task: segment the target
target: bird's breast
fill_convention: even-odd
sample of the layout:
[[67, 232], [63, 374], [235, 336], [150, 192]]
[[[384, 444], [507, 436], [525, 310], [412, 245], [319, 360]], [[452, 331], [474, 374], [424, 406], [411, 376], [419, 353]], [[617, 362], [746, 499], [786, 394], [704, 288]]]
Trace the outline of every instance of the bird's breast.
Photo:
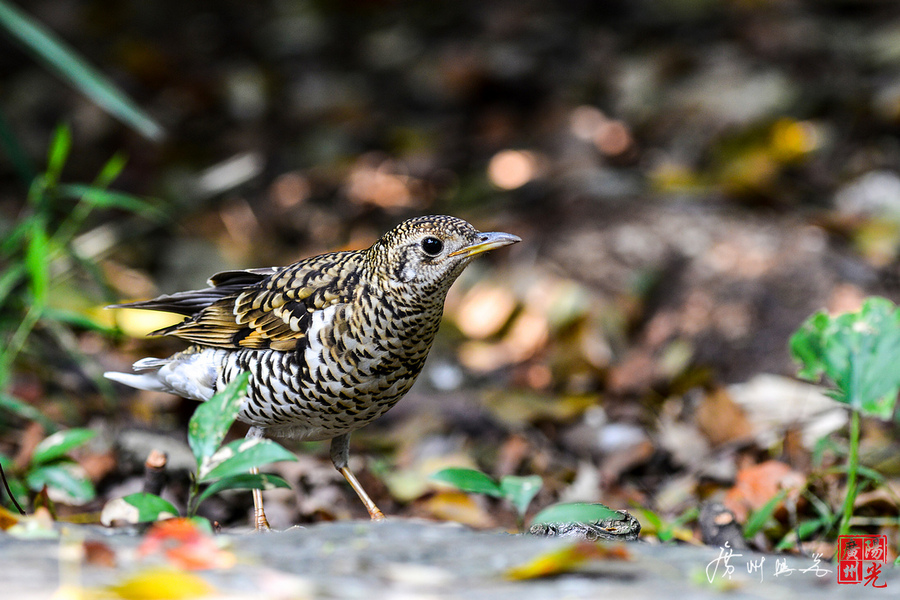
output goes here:
[[249, 423], [305, 439], [326, 439], [358, 429], [387, 411], [409, 390], [422, 368], [439, 326], [440, 314], [406, 307], [391, 307], [370, 298], [371, 302], [336, 304], [312, 313], [303, 346], [294, 351], [236, 350], [222, 379], [228, 381], [245, 369], [252, 373], [249, 398], [240, 417]]

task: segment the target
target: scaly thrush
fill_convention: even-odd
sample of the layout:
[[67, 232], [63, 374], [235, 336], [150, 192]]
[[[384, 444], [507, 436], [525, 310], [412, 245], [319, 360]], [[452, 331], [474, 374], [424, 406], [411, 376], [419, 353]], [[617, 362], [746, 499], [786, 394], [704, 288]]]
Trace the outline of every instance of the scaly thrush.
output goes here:
[[[505, 233], [482, 233], [461, 219], [448, 216], [427, 216], [406, 220], [365, 250], [328, 253], [298, 261], [290, 266], [222, 272], [211, 278], [207, 289], [182, 292], [145, 301], [113, 306], [170, 312], [185, 315], [184, 321], [150, 335], [173, 335], [193, 343], [188, 349], [167, 358], [145, 358], [132, 365], [137, 374], [107, 373], [108, 378], [139, 389], [161, 391], [204, 402], [244, 371], [251, 373], [246, 399], [238, 418], [251, 426], [246, 437], [282, 436], [305, 440], [331, 440], [331, 460], [363, 501], [372, 519], [385, 518], [348, 467], [349, 435], [389, 410], [410, 388], [421, 371], [440, 324], [445, 298], [451, 285], [476, 254], [521, 241], [517, 236]], [[257, 529], [268, 528], [259, 489], [253, 493]]]

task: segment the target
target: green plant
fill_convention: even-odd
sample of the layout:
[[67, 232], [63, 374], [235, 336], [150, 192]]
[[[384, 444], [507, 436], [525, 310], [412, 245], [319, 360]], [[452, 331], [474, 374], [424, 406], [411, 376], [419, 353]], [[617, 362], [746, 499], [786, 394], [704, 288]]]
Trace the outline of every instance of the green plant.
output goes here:
[[[508, 475], [503, 477], [498, 481], [480, 471], [467, 468], [446, 468], [431, 475], [432, 480], [448, 484], [464, 492], [471, 493], [479, 493], [506, 500], [515, 508], [517, 515], [517, 525], [520, 531], [524, 529], [524, 517], [531, 502], [543, 486], [540, 476], [518, 476]], [[575, 523], [595, 523], [602, 520], [619, 520], [623, 518], [621, 514], [601, 504], [595, 503], [558, 503], [545, 508], [536, 514], [531, 521], [531, 526], [542, 524]]]
[[666, 519], [657, 513], [649, 509], [641, 508], [636, 509], [634, 513], [641, 515], [639, 519], [643, 527], [642, 534], [654, 535], [662, 542], [676, 540], [690, 542], [694, 542], [694, 534], [692, 530], [686, 527], [686, 524], [696, 521], [699, 515], [699, 508], [691, 507], [673, 519]]
[[43, 440], [35, 447], [30, 460], [24, 468], [17, 468], [8, 457], [0, 454], [0, 459], [7, 481], [7, 491], [13, 504], [18, 508], [20, 504], [27, 504], [31, 492], [41, 492], [45, 486], [64, 496], [68, 504], [82, 504], [93, 499], [96, 493], [92, 483], [74, 461], [67, 455], [70, 451], [84, 444], [94, 437], [95, 431], [76, 428], [54, 433]]
[[504, 499], [510, 502], [516, 510], [519, 528], [523, 527], [525, 514], [529, 505], [544, 483], [539, 476], [519, 476], [507, 475], [496, 481], [487, 475], [477, 470], [465, 468], [447, 468], [433, 474], [430, 479], [449, 484], [464, 492], [485, 494], [490, 496]]
[[[112, 299], [115, 295], [108, 292], [103, 275], [95, 263], [82, 255], [74, 241], [97, 209], [116, 209], [152, 218], [162, 218], [162, 212], [151, 203], [107, 188], [124, 168], [125, 158], [116, 154], [105, 164], [91, 184], [62, 183], [62, 171], [73, 147], [69, 127], [61, 125], [56, 130], [49, 147], [46, 171], [33, 179], [27, 195], [26, 204], [16, 223], [7, 228], [0, 225], [0, 368], [0, 408], [26, 419], [38, 421], [51, 432], [57, 427], [28, 404], [8, 392], [13, 364], [26, 355], [37, 368], [49, 362], [45, 356], [48, 340], [63, 350], [66, 357], [88, 364], [70, 333], [71, 328], [107, 331], [105, 327], [78, 311], [64, 306], [68, 296], [59, 292], [63, 282], [77, 274], [83, 274]], [[101, 390], [108, 389], [108, 384], [99, 374], [94, 380]], [[35, 330], [43, 334], [39, 343], [29, 348]]]
[[820, 311], [807, 319], [790, 339], [790, 349], [793, 356], [801, 365], [798, 376], [815, 382], [824, 376], [832, 387], [828, 394], [836, 400], [849, 406], [851, 413], [847, 467], [847, 489], [840, 520], [839, 535], [848, 534], [858, 489], [860, 422], [860, 415], [872, 416], [885, 420], [891, 420], [900, 388], [900, 370], [896, 367], [900, 359], [900, 309], [884, 298], [874, 297], [866, 300], [859, 311], [832, 316]]
[[[272, 462], [296, 460], [294, 455], [274, 441], [266, 439], [241, 439], [222, 445], [225, 436], [239, 413], [249, 379], [249, 373], [244, 373], [209, 400], [198, 405], [189, 423], [188, 440], [196, 461], [197, 471], [192, 477], [186, 511], [188, 517], [194, 517], [200, 504], [215, 493], [232, 489], [258, 489], [265, 490], [291, 487], [284, 479], [272, 474], [249, 473], [248, 471]], [[138, 512], [131, 511], [135, 522], [153, 521], [166, 516], [178, 516], [178, 511], [171, 503], [153, 494], [137, 493], [112, 501], [118, 504], [125, 503]]]
[[103, 75], [88, 63], [72, 48], [56, 35], [26, 13], [5, 0], [0, 0], [0, 28], [4, 29], [8, 35], [15, 39], [47, 66], [105, 110], [151, 140], [160, 140], [165, 133], [160, 125], [143, 111], [109, 79]]

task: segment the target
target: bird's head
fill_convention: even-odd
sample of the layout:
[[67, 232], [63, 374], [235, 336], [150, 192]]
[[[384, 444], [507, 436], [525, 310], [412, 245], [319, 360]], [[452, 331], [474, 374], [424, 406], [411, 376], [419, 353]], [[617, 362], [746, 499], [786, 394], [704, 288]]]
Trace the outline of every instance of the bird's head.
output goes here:
[[434, 215], [409, 219], [388, 232], [367, 251], [369, 259], [379, 277], [383, 277], [389, 287], [399, 292], [423, 298], [431, 296], [443, 303], [443, 296], [468, 263], [477, 255], [487, 251], [521, 241], [519, 237], [508, 233], [492, 232], [484, 233], [477, 230], [466, 221], [452, 216]]

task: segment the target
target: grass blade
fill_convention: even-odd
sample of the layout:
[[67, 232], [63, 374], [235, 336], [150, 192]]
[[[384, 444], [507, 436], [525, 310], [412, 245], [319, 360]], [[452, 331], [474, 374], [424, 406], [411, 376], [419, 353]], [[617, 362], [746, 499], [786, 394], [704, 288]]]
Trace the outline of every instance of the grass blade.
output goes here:
[[26, 270], [23, 264], [18, 263], [8, 267], [8, 270], [0, 275], [0, 306], [2, 306], [16, 286], [20, 284], [25, 276]]
[[71, 151], [72, 143], [71, 131], [67, 124], [58, 124], [51, 141], [48, 153], [47, 169], [45, 175], [45, 185], [49, 188], [53, 188], [61, 179], [62, 171]]
[[98, 187], [82, 184], [64, 184], [59, 186], [59, 191], [64, 197], [79, 198], [93, 207], [100, 208], [114, 208], [137, 214], [149, 219], [162, 220], [166, 218], [166, 213], [152, 204], [146, 201], [126, 193], [111, 191]]
[[58, 428], [54, 422], [41, 413], [38, 409], [22, 400], [4, 392], [0, 392], [0, 408], [5, 410], [22, 418], [40, 423], [46, 431], [55, 432]]
[[115, 154], [104, 164], [93, 185], [98, 188], [106, 188], [118, 177], [124, 168], [127, 162], [127, 156], [120, 152]]
[[49, 263], [50, 250], [48, 238], [42, 222], [34, 221], [26, 251], [24, 263], [29, 277], [29, 285], [35, 308], [42, 309], [45, 305], [50, 282]]
[[752, 513], [747, 522], [744, 528], [743, 534], [746, 539], [750, 539], [766, 526], [772, 516], [779, 505], [787, 496], [787, 490], [781, 490], [760, 508]]
[[143, 111], [127, 96], [116, 87], [110, 80], [87, 63], [67, 44], [49, 30], [22, 11], [5, 0], [0, 0], [0, 24], [11, 36], [15, 38], [65, 79], [109, 113], [151, 140], [158, 141], [164, 137], [164, 131], [160, 125]]

